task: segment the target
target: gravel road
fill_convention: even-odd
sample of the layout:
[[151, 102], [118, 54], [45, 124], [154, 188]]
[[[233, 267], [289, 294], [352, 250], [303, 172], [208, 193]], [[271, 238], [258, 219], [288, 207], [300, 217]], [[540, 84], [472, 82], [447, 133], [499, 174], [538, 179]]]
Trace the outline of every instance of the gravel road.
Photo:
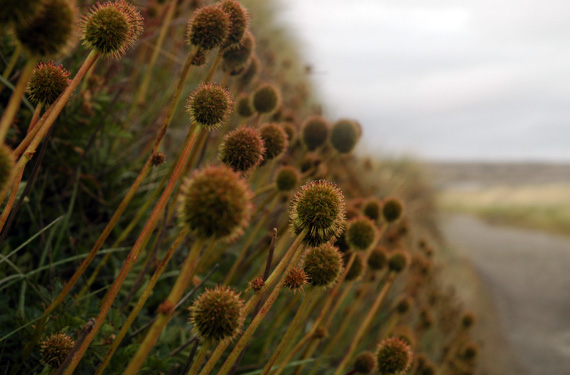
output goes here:
[[[450, 216], [444, 223], [443, 228], [448, 241], [459, 249], [465, 256], [471, 260], [477, 273], [488, 289], [496, 306], [502, 328], [515, 360], [521, 365], [516, 371], [519, 375], [570, 375], [570, 238], [552, 235], [536, 231], [490, 225], [476, 218], [468, 216]], [[491, 354], [501, 356], [501, 351]]]

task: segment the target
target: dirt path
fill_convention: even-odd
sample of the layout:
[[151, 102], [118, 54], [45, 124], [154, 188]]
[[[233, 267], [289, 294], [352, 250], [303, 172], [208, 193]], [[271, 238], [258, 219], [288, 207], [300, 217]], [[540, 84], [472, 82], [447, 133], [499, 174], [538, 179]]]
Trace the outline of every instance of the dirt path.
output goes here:
[[[510, 363], [507, 373], [523, 375], [563, 375], [570, 374], [570, 239], [528, 230], [491, 226], [473, 217], [465, 216], [452, 216], [444, 222], [444, 230], [448, 240], [461, 253], [471, 260], [477, 273], [488, 289], [497, 309], [499, 320], [496, 325], [506, 334], [496, 334], [496, 338], [506, 337], [506, 344], [511, 347], [512, 357], [505, 361]], [[491, 342], [488, 346], [497, 349], [483, 351], [483, 355], [500, 356], [504, 353], [496, 342]], [[488, 322], [489, 315], [481, 317]], [[520, 369], [516, 369], [516, 362], [520, 363]]]

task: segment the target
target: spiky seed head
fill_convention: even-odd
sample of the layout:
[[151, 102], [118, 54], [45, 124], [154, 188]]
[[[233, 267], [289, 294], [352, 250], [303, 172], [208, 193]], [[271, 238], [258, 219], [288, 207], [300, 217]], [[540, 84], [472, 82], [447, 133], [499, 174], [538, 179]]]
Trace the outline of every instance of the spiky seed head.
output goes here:
[[249, 16], [246, 9], [236, 0], [225, 0], [219, 4], [219, 5], [224, 12], [228, 14], [230, 20], [228, 37], [222, 47], [224, 49], [232, 47], [242, 42], [246, 31], [249, 25]]
[[305, 230], [308, 231], [303, 241], [312, 246], [317, 246], [324, 243], [333, 241], [344, 231], [344, 223], [345, 207], [343, 194], [338, 187], [334, 184], [325, 180], [317, 180], [304, 185], [297, 193], [291, 202], [290, 211], [290, 215], [291, 227], [294, 234], [298, 235]]
[[403, 271], [409, 263], [409, 258], [408, 253], [402, 250], [396, 250], [389, 254], [388, 265], [390, 271], [398, 273]]
[[75, 343], [66, 333], [56, 333], [42, 340], [40, 345], [41, 349], [41, 362], [53, 369], [59, 368], [75, 344]]
[[359, 253], [354, 253], [350, 251], [343, 253], [343, 260], [345, 265], [349, 265], [348, 264], [352, 255], [354, 254], [354, 259], [352, 264], [345, 277], [345, 281], [353, 281], [358, 279], [362, 275], [363, 271], [363, 263], [362, 258]]
[[372, 352], [366, 351], [361, 353], [355, 358], [354, 369], [356, 373], [363, 374], [370, 374], [375, 370], [376, 366], [376, 358]]
[[303, 269], [309, 278], [309, 283], [314, 286], [323, 287], [329, 287], [333, 285], [340, 275], [343, 269], [343, 263], [341, 254], [336, 247], [328, 243], [325, 243], [317, 247], [311, 248], [306, 252], [305, 256]]
[[396, 304], [396, 312], [401, 315], [407, 313], [410, 309], [413, 303], [413, 300], [409, 297], [407, 296], [403, 296], [405, 297], [400, 298]]
[[287, 275], [284, 281], [284, 286], [291, 290], [295, 292], [302, 290], [304, 286], [308, 284], [308, 277], [304, 270], [295, 266]]
[[25, 1], [17, 0], [2, 0], [1, 4], [2, 10], [0, 13], [0, 24], [5, 25], [13, 23], [16, 25], [29, 21], [41, 10], [42, 4], [42, 0], [29, 0]]
[[64, 69], [61, 65], [57, 65], [52, 61], [45, 63], [39, 63], [35, 70], [33, 72], [29, 82], [28, 81], [27, 93], [30, 100], [34, 105], [40, 104], [47, 108], [53, 103], [54, 103], [61, 94], [66, 89], [70, 82], [69, 78], [69, 72]]
[[292, 190], [296, 187], [299, 182], [301, 177], [299, 171], [295, 167], [291, 166], [281, 166], [277, 171], [275, 177], [275, 183], [278, 191], [283, 192], [287, 192]]
[[416, 346], [417, 342], [416, 336], [413, 330], [407, 325], [399, 325], [394, 328], [394, 337], [400, 338], [402, 340], [410, 346], [410, 348], [414, 348]]
[[217, 342], [227, 338], [233, 338], [239, 333], [244, 321], [243, 301], [240, 297], [240, 294], [229, 287], [217, 286], [213, 289], [207, 289], [198, 297], [190, 308], [190, 320], [198, 334], [207, 341]]
[[280, 96], [279, 92], [275, 86], [271, 84], [266, 83], [259, 86], [255, 91], [253, 95], [253, 106], [256, 111], [261, 114], [271, 113], [279, 106], [280, 100]]
[[368, 266], [374, 271], [380, 270], [384, 268], [387, 262], [388, 256], [388, 252], [383, 246], [377, 246], [373, 249], [372, 249], [368, 257], [367, 262]]
[[233, 240], [242, 234], [245, 227], [249, 224], [252, 208], [251, 200], [253, 195], [239, 175], [228, 167], [223, 165], [208, 167], [194, 172], [191, 178], [185, 181], [179, 205], [179, 216], [181, 225], [188, 227], [198, 239], [222, 239]]
[[231, 96], [228, 91], [221, 86], [213, 83], [202, 83], [189, 97], [187, 101], [187, 111], [193, 121], [199, 126], [210, 130], [214, 130], [220, 127], [227, 119], [233, 108], [233, 102]]
[[322, 117], [317, 115], [313, 115], [306, 119], [302, 126], [302, 131], [301, 129], [303, 143], [304, 143], [308, 150], [312, 151], [324, 144], [327, 140], [330, 132], [329, 128], [330, 128], [328, 121]]
[[237, 172], [247, 172], [258, 166], [263, 159], [265, 151], [264, 142], [259, 131], [253, 128], [245, 127], [241, 127], [227, 134], [221, 143], [219, 149], [219, 157], [220, 161]]
[[249, 95], [242, 93], [238, 98], [236, 106], [236, 110], [239, 116], [246, 118], [248, 118], [254, 115], [255, 113], [254, 109], [253, 109]]
[[232, 47], [225, 50], [222, 56], [222, 70], [225, 72], [240, 71], [246, 67], [248, 63], [249, 59], [255, 48], [255, 40], [252, 33], [249, 31], [247, 31], [242, 42]]
[[378, 199], [374, 198], [370, 198], [365, 202], [362, 210], [364, 215], [374, 221], [376, 221], [380, 218], [382, 209], [382, 205], [380, 201]]
[[347, 222], [346, 238], [348, 243], [353, 249], [365, 251], [369, 249], [376, 241], [377, 231], [373, 221], [366, 217], [358, 217]]
[[382, 214], [385, 220], [390, 223], [395, 221], [399, 219], [402, 215], [404, 207], [402, 201], [396, 198], [389, 198], [384, 201], [382, 209]]
[[159, 166], [165, 163], [166, 159], [166, 155], [165, 154], [161, 152], [157, 152], [152, 155], [151, 162], [153, 166]]
[[0, 192], [4, 189], [11, 179], [12, 173], [14, 172], [15, 162], [13, 157], [12, 152], [6, 145], [2, 144], [0, 147]]
[[57, 57], [67, 54], [76, 41], [77, 13], [77, 9], [74, 1], [64, 0], [44, 0], [41, 7], [37, 12], [34, 17], [27, 21], [16, 25], [14, 30], [17, 41], [27, 53], [33, 56], [52, 57]]
[[219, 47], [226, 41], [230, 28], [230, 17], [224, 10], [217, 5], [210, 5], [198, 9], [194, 12], [193, 17], [189, 22], [187, 30], [187, 40], [188, 44], [206, 51]]
[[249, 60], [249, 62], [247, 66], [239, 77], [238, 82], [240, 86], [245, 87], [254, 81], [258, 77], [261, 65], [259, 58], [254, 54], [253, 54]]
[[376, 354], [378, 372], [383, 375], [394, 375], [403, 373], [409, 369], [412, 359], [412, 353], [409, 345], [399, 338], [392, 337], [384, 340], [379, 344]]
[[275, 123], [266, 123], [260, 127], [259, 131], [263, 140], [265, 147], [264, 162], [274, 159], [280, 155], [286, 150], [288, 145], [287, 136], [285, 132], [282, 127]]
[[264, 281], [262, 276], [259, 276], [254, 279], [248, 282], [249, 283], [249, 287], [255, 291], [256, 293], [260, 291], [265, 285], [265, 281]]
[[462, 314], [462, 315], [460, 319], [460, 324], [462, 329], [466, 330], [472, 327], [476, 322], [476, 314], [471, 311], [467, 311]]
[[286, 121], [282, 123], [281, 124], [287, 135], [289, 143], [292, 144], [296, 141], [297, 135], [297, 129], [294, 123], [289, 121]]
[[350, 153], [355, 147], [359, 139], [358, 128], [352, 120], [342, 119], [333, 124], [331, 131], [331, 143], [334, 148], [340, 153]]
[[132, 47], [142, 32], [142, 17], [137, 9], [130, 4], [123, 1], [112, 1], [101, 4], [99, 3], [92, 7], [88, 14], [82, 19], [83, 36], [82, 34], [83, 45], [100, 53], [103, 57], [112, 58], [118, 58], [122, 56], [128, 48]]

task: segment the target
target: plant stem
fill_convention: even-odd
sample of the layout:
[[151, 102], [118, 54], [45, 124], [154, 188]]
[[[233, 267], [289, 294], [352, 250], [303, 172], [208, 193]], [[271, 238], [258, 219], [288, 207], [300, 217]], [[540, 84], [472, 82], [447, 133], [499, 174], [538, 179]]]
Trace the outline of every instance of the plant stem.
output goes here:
[[193, 362], [192, 366], [188, 372], [187, 375], [196, 375], [205, 358], [206, 355], [211, 346], [211, 342], [209, 341], [204, 341], [204, 343], [200, 349], [196, 357]]
[[203, 240], [196, 240], [192, 246], [182, 266], [178, 277], [169, 295], [159, 308], [159, 313], [158, 317], [151, 327], [142, 343], [135, 354], [131, 359], [123, 375], [132, 375], [136, 374], [156, 342], [159, 336], [170, 319], [175, 306], [179, 301], [194, 275], [198, 258], [203, 245]]
[[188, 229], [183, 229], [172, 244], [166, 254], [158, 265], [137, 303], [127, 318], [106, 354], [102, 362], [95, 373], [95, 375], [99, 375], [102, 374], [117, 349], [140, 311], [150, 296], [154, 287], [174, 253], [178, 248], [188, 233]]
[[[175, 186], [180, 178], [186, 161], [194, 145], [196, 137], [192, 136], [189, 141], [185, 145], [174, 171], [163, 193], [157, 203], [139, 236], [124, 263], [119, 274], [112, 284], [106, 297], [101, 306], [101, 310], [96, 319], [96, 324], [93, 330], [88, 336], [81, 347], [73, 358], [72, 362], [64, 375], [71, 375], [102, 325], [109, 310], [125, 279], [146, 245], [159, 219], [162, 212], [166, 205]], [[194, 133], [195, 124], [192, 124], [188, 133]]]
[[29, 58], [28, 62], [25, 65], [20, 75], [17, 83], [2, 116], [0, 120], [0, 143], [4, 143], [8, 131], [19, 108], [23, 97], [26, 90], [27, 84], [32, 75], [34, 69], [39, 58]]
[[221, 61], [223, 54], [223, 50], [220, 48], [210, 68], [204, 81], [206, 83], [211, 81], [216, 71], [218, 66]]
[[[22, 46], [19, 44], [17, 44], [7, 65], [2, 75], [4, 79], [8, 80], [10, 75], [12, 72], [21, 54], [22, 50]], [[4, 87], [4, 85], [0, 84], [0, 93], [1, 93]]]

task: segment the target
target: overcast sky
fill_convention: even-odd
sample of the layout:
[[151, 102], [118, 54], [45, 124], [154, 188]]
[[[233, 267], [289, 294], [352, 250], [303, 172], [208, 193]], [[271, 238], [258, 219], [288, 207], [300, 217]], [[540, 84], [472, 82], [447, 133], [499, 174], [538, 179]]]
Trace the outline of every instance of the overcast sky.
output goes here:
[[409, 154], [430, 159], [500, 160], [539, 160], [570, 161], [570, 0], [280, 0], [282, 22], [288, 24], [298, 38], [307, 62], [313, 65], [315, 72], [313, 78], [329, 117], [356, 117], [365, 128], [364, 147], [367, 151], [395, 154]]

